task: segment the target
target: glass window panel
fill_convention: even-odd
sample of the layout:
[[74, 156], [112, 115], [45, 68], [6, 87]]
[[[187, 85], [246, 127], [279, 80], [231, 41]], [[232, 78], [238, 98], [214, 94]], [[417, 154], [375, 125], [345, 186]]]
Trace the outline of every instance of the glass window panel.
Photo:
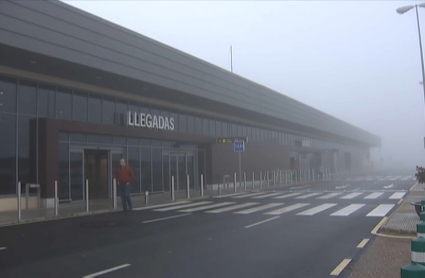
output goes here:
[[234, 137], [238, 136], [237, 133], [237, 125], [232, 123], [231, 126], [231, 134], [230, 136]]
[[117, 101], [116, 106], [116, 113], [121, 114], [121, 113], [123, 114], [127, 114], [129, 110], [128, 107], [128, 103], [125, 101]]
[[129, 101], [129, 108], [128, 106], [129, 111], [134, 112], [132, 113], [136, 112], [139, 113], [140, 111], [140, 104], [137, 102]]
[[215, 127], [216, 136], [222, 136], [222, 122], [220, 121], [215, 121], [215, 123], [216, 129]]
[[58, 184], [59, 190], [58, 188], [60, 199], [66, 199], [64, 200], [70, 199], [69, 192], [69, 154], [68, 143], [59, 143], [59, 179]]
[[55, 88], [52, 86], [43, 85], [39, 85], [37, 99], [37, 115], [40, 117], [50, 117], [54, 118], [55, 116]]
[[129, 147], [128, 148], [128, 162], [129, 166], [133, 169], [134, 175], [134, 179], [133, 183], [131, 187], [131, 193], [141, 193], [140, 172], [140, 160], [139, 147], [133, 146]]
[[102, 123], [102, 101], [101, 97], [96, 97], [95, 95], [91, 95], [91, 93], [88, 100], [88, 121], [94, 123]]
[[195, 132], [195, 126], [194, 117], [190, 115], [188, 115], [187, 118], [187, 133], [192, 134], [196, 133]]
[[114, 124], [115, 106], [115, 100], [111, 98], [104, 97], [103, 99], [102, 112], [103, 123], [106, 124]]
[[195, 117], [195, 134], [200, 135], [202, 135], [202, 118], [198, 117]]
[[159, 116], [160, 114], [160, 109], [155, 107], [151, 107], [151, 109], [150, 110], [152, 115], [154, 115]]
[[237, 136], [243, 136], [242, 131], [242, 126], [241, 125], [237, 125]]
[[174, 144], [174, 142], [168, 141], [162, 141], [162, 147], [165, 148], [172, 148]]
[[223, 122], [222, 125], [222, 131], [221, 136], [223, 136], [224, 137], [229, 136], [228, 130], [229, 124], [225, 122]]
[[76, 133], [72, 133], [69, 135], [70, 141], [75, 142], [83, 142], [83, 143], [87, 142], [87, 136], [86, 134]]
[[162, 168], [163, 165], [162, 160], [162, 150], [160, 149], [153, 148], [152, 151], [152, 155], [153, 175], [153, 190], [154, 192], [158, 192], [163, 191], [163, 182], [162, 177], [163, 179]]
[[60, 132], [59, 135], [59, 140], [61, 141], [68, 142], [69, 140], [69, 134], [64, 132]]
[[151, 141], [147, 139], [140, 139], [140, 145], [143, 146], [150, 146], [151, 145]]
[[210, 118], [209, 123], [209, 136], [211, 136], [215, 137], [216, 135], [215, 129], [216, 127], [215, 120], [211, 120]]
[[127, 141], [128, 141], [128, 145], [132, 145], [136, 146], [134, 145], [139, 145], [139, 139], [135, 138], [128, 138]]
[[[127, 138], [121, 137], [115, 137], [114, 136], [113, 141], [114, 144], [125, 145], [127, 144]], [[137, 143], [136, 145], [138, 145]]]
[[90, 135], [87, 136], [87, 139], [89, 143], [103, 143], [112, 144], [113, 142], [112, 136], [106, 136], [90, 134]]
[[247, 136], [247, 130], [246, 126], [242, 126], [242, 136]]
[[16, 88], [16, 80], [3, 77], [0, 77], [0, 112], [16, 112], [16, 101], [17, 97]]
[[203, 135], [208, 136], [209, 134], [209, 126], [208, 119], [203, 118], [202, 121], [203, 129], [203, 133], [202, 133]]
[[166, 154], [163, 154], [163, 176], [164, 190], [165, 192], [169, 192], [170, 190], [171, 179], [170, 170], [170, 156]]
[[141, 171], [140, 175], [142, 191], [143, 192], [147, 191], [152, 192], [152, 176], [151, 165], [152, 161], [151, 156], [151, 148], [149, 147], [141, 147], [140, 150], [140, 155]]
[[[7, 194], [15, 194], [16, 192], [16, 150], [16, 116], [9, 114], [4, 114], [0, 113], [0, 128], [2, 136], [1, 135], [0, 154], [0, 195]], [[8, 136], [4, 136], [5, 133]]]
[[205, 166], [205, 152], [201, 150], [200, 150], [197, 152], [198, 156], [198, 174], [200, 178], [200, 175], [203, 175], [204, 183], [204, 188], [206, 187]]
[[18, 87], [18, 111], [20, 114], [35, 115], [36, 115], [37, 109], [36, 104], [37, 106], [37, 87], [36, 83], [28, 82], [20, 82], [19, 86]]
[[162, 141], [156, 140], [151, 140], [151, 144], [152, 146], [161, 147], [162, 145]]
[[181, 114], [180, 112], [179, 117], [179, 133], [187, 133], [187, 116], [185, 114]]
[[252, 140], [253, 139], [252, 136], [252, 128], [251, 127], [247, 127], [247, 133], [248, 141]]
[[73, 119], [79, 121], [87, 121], [88, 119], [88, 97], [86, 93], [80, 92], [74, 92], [73, 99]]
[[56, 106], [57, 110], [56, 113], [56, 117], [62, 119], [71, 119], [72, 113], [72, 91], [69, 89], [62, 88], [58, 88], [58, 89], [56, 93]]
[[70, 199], [74, 200], [72, 201], [79, 200], [83, 200], [84, 198], [84, 171], [83, 167], [84, 163], [84, 156], [83, 152], [72, 152], [71, 150], [70, 155], [70, 182], [69, 180], [71, 194]]

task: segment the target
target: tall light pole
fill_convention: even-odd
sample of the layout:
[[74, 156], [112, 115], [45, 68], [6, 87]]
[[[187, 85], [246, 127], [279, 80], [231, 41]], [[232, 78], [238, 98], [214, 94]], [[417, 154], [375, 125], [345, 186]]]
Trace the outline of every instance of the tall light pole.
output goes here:
[[425, 76], [424, 63], [422, 45], [421, 35], [419, 19], [418, 8], [419, 7], [425, 8], [425, 3], [420, 3], [422, 4], [418, 4], [401, 7], [396, 10], [398, 14], [403, 14], [414, 8], [415, 8], [417, 20], [418, 34], [419, 39], [420, 55], [421, 59], [422, 77], [422, 83], [424, 94], [424, 103], [425, 101]]

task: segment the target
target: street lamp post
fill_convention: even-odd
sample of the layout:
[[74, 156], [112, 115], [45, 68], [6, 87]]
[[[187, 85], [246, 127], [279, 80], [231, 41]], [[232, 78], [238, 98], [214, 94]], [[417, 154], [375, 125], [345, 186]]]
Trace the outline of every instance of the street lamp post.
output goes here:
[[425, 81], [425, 75], [424, 64], [423, 53], [422, 44], [420, 27], [419, 18], [418, 7], [420, 7], [425, 8], [425, 3], [420, 3], [422, 4], [418, 4], [407, 6], [401, 7], [396, 10], [398, 14], [403, 14], [414, 8], [415, 8], [417, 20], [418, 34], [419, 39], [420, 55], [421, 60], [422, 76], [422, 81], [421, 83], [423, 87], [424, 97], [424, 103], [425, 101]]

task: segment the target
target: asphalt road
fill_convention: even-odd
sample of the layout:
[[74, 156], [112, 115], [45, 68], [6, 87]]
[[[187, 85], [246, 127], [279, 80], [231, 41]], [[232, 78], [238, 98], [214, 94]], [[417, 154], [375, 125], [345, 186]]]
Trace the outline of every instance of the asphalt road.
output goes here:
[[390, 214], [398, 202], [415, 182], [392, 177], [382, 180], [363, 176], [363, 180], [320, 182], [307, 186], [295, 187], [277, 191], [268, 190], [187, 202], [133, 211], [128, 213], [118, 212], [6, 227], [0, 228], [0, 277], [197, 277], [338, 277], [329, 275], [344, 259], [356, 257], [360, 250], [357, 246], [362, 240], [371, 238], [371, 231], [385, 215]]

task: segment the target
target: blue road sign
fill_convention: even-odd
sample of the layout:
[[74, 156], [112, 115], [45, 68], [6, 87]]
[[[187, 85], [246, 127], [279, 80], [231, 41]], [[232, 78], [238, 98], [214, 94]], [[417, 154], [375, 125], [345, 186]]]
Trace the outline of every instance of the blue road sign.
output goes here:
[[234, 141], [234, 152], [244, 152], [245, 150], [245, 142], [243, 141]]

